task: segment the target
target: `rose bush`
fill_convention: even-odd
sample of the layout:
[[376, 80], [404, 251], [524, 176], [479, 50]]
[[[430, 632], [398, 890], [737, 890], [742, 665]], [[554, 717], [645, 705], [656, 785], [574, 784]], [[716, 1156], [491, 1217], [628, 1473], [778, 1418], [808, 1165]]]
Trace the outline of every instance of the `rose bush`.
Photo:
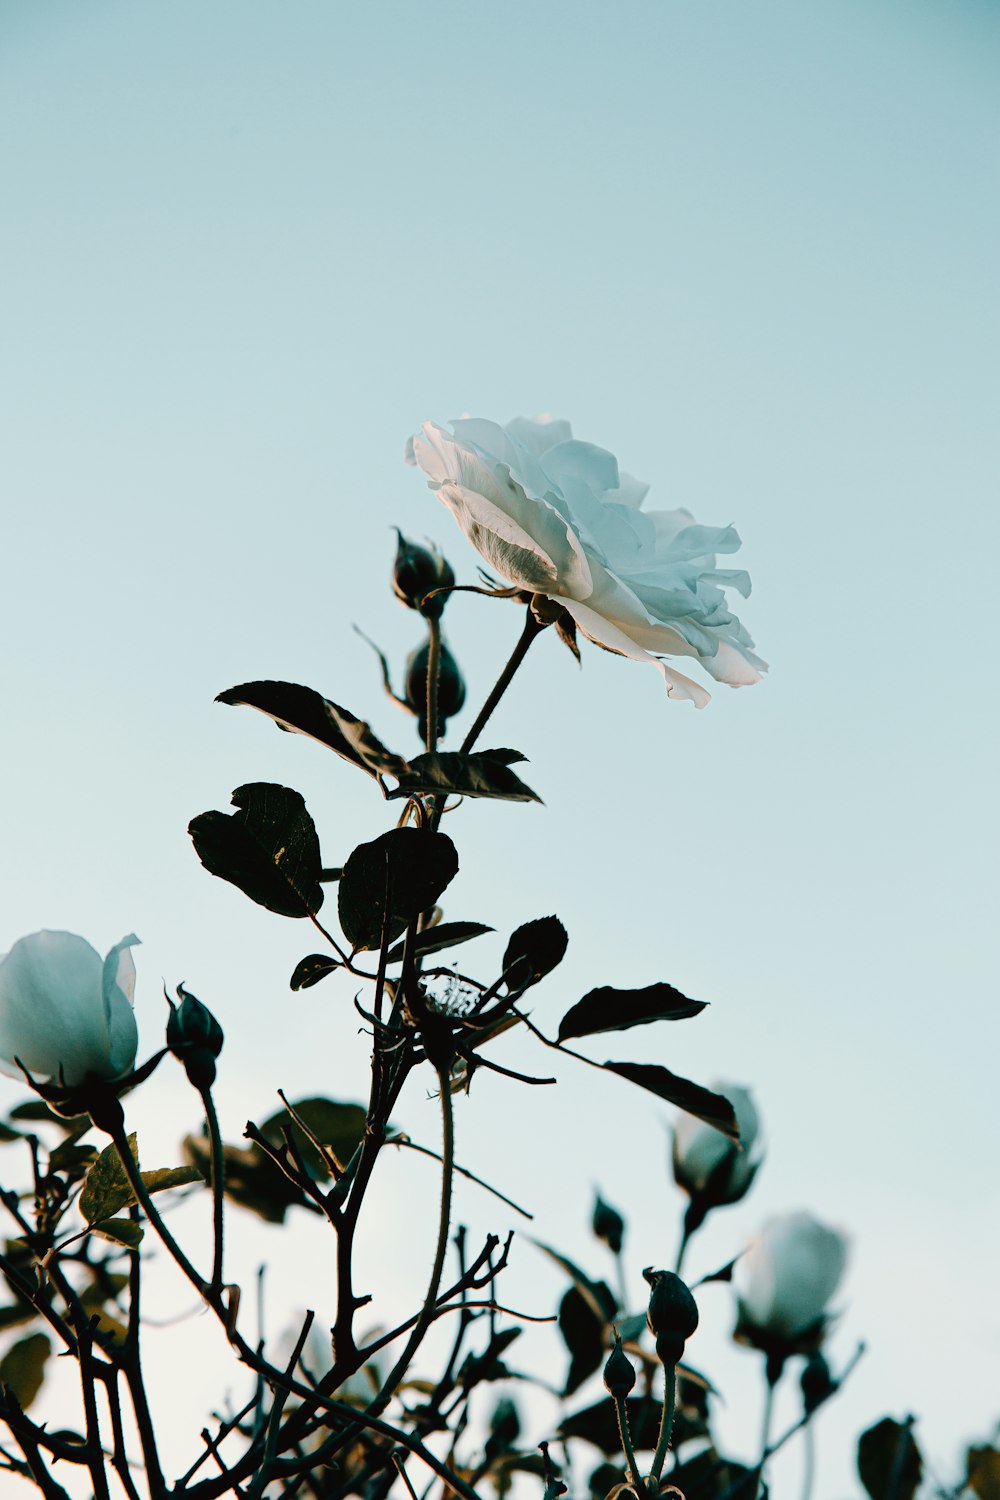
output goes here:
[[741, 540], [733, 527], [702, 527], [687, 510], [642, 511], [648, 486], [621, 472], [613, 453], [574, 438], [566, 421], [518, 418], [504, 426], [479, 418], [454, 421], [451, 434], [430, 421], [409, 442], [406, 459], [419, 466], [486, 562], [514, 586], [558, 600], [586, 638], [618, 654], [657, 665], [666, 680], [668, 696], [706, 706], [711, 696], [702, 686], [660, 660], [661, 656], [693, 657], [716, 679], [734, 687], [757, 682], [767, 665], [752, 652], [752, 638], [727, 606], [726, 586], [747, 597], [751, 584], [746, 571], [717, 568], [715, 554], [738, 551]]
[[732, 1204], [742, 1198], [750, 1188], [760, 1162], [760, 1153], [755, 1151], [760, 1129], [759, 1117], [750, 1092], [742, 1087], [717, 1081], [711, 1087], [729, 1100], [734, 1108], [740, 1139], [739, 1145], [710, 1125], [687, 1113], [679, 1113], [673, 1129], [672, 1165], [676, 1183], [694, 1200], [705, 1200], [706, 1207]]
[[821, 1342], [828, 1304], [842, 1278], [847, 1256], [847, 1241], [841, 1233], [823, 1225], [806, 1213], [798, 1212], [768, 1220], [737, 1263], [733, 1279], [738, 1301], [738, 1335], [761, 1347], [788, 1345], [788, 1352]]
[[132, 934], [114, 946], [104, 960], [84, 938], [60, 931], [42, 931], [20, 939], [0, 961], [0, 1071], [20, 1077], [19, 1062], [40, 1082], [53, 1081], [73, 1088], [90, 1076], [108, 1080], [118, 1080], [133, 1070], [138, 1040], [132, 1005], [136, 969], [129, 949], [140, 941]]

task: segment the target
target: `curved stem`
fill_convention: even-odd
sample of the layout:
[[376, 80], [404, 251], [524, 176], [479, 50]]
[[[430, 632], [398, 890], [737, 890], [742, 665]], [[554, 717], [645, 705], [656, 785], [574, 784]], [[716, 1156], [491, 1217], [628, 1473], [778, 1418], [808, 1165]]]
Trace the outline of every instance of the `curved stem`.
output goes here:
[[202, 1297], [214, 1303], [211, 1288], [197, 1272], [170, 1232], [152, 1201], [131, 1151], [123, 1127], [118, 1125], [111, 1135], [124, 1171], [136, 1199], [164, 1246], [183, 1273]]
[[671, 1437], [674, 1417], [676, 1396], [676, 1367], [672, 1365], [664, 1365], [665, 1384], [659, 1433], [651, 1471], [654, 1478], [658, 1481], [662, 1473]]
[[623, 1396], [616, 1394], [614, 1400], [620, 1440], [631, 1482], [639, 1498], [646, 1494], [631, 1438], [628, 1423], [626, 1402]]
[[691, 1232], [685, 1217], [680, 1240], [674, 1270], [676, 1275], [680, 1275], [691, 1236]]
[[530, 608], [528, 608], [523, 629], [512, 653], [469, 731], [466, 735], [460, 748], [463, 753], [470, 751], [506, 690], [536, 636], [546, 627], [538, 622]]
[[223, 1145], [217, 1114], [210, 1087], [200, 1090], [208, 1126], [211, 1148], [211, 1188], [213, 1200], [213, 1214], [214, 1246], [211, 1288], [217, 1294], [221, 1293], [223, 1278], [224, 1194], [225, 1176]]
[[438, 701], [441, 654], [441, 628], [439, 616], [434, 616], [427, 620], [429, 633], [427, 677], [425, 698], [426, 702], [426, 748], [429, 753], [434, 753], [437, 747], [438, 729]]
[[447, 1064], [442, 1064], [437, 1068], [440, 1090], [443, 1134], [442, 1161], [442, 1190], [436, 1250], [429, 1283], [422, 1308], [403, 1350], [368, 1411], [377, 1415], [385, 1408], [403, 1377], [435, 1314], [449, 1237], [454, 1166], [454, 1117]]

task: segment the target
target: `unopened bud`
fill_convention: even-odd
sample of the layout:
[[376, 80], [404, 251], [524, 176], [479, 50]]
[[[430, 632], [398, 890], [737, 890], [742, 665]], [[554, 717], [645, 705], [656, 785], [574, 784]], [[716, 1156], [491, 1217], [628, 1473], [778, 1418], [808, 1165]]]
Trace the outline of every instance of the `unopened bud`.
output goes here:
[[490, 1433], [495, 1445], [503, 1452], [509, 1451], [515, 1444], [520, 1434], [521, 1424], [518, 1408], [510, 1398], [504, 1397], [497, 1402], [490, 1420]]
[[[447, 720], [460, 711], [465, 701], [466, 692], [465, 683], [456, 661], [446, 644], [442, 640], [439, 654], [437, 737], [443, 736]], [[405, 699], [418, 718], [418, 731], [422, 740], [426, 740], [427, 720], [427, 683], [429, 656], [429, 641], [410, 654], [406, 668]]]
[[603, 1378], [605, 1386], [611, 1396], [617, 1399], [626, 1397], [632, 1390], [636, 1382], [636, 1372], [631, 1362], [623, 1351], [620, 1337], [616, 1336], [613, 1349], [604, 1367]]
[[657, 1355], [664, 1365], [674, 1365], [681, 1359], [686, 1340], [697, 1329], [699, 1318], [698, 1309], [690, 1290], [681, 1278], [674, 1273], [648, 1267], [642, 1272], [651, 1289], [647, 1313], [647, 1325], [656, 1340]]
[[435, 591], [452, 588], [455, 581], [453, 572], [446, 560], [436, 549], [431, 550], [410, 541], [396, 527], [398, 540], [397, 553], [392, 576], [393, 590], [397, 598], [404, 606], [417, 610], [427, 618], [439, 618], [449, 596], [445, 593]]
[[222, 1049], [224, 1038], [222, 1028], [209, 1009], [180, 984], [176, 990], [181, 1003], [176, 1006], [168, 1000], [170, 1008], [166, 1031], [167, 1048], [183, 1063], [190, 1082], [198, 1089], [208, 1089], [216, 1079], [215, 1061]]
[[807, 1414], [811, 1414], [836, 1390], [836, 1383], [833, 1378], [826, 1360], [821, 1351], [816, 1351], [808, 1357], [803, 1369], [800, 1380], [804, 1409]]
[[592, 1219], [592, 1229], [595, 1236], [606, 1243], [615, 1255], [621, 1254], [623, 1245], [625, 1222], [620, 1213], [602, 1199], [599, 1193], [596, 1198]]

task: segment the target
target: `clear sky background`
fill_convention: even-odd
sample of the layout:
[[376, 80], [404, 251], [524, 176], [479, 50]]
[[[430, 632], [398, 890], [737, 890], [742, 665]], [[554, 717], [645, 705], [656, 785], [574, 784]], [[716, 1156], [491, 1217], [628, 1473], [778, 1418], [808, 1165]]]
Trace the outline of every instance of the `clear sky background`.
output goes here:
[[[997, 1208], [996, 665], [1000, 10], [986, 0], [746, 0], [505, 4], [7, 0], [0, 9], [2, 475], [0, 948], [43, 925], [81, 932], [103, 950], [131, 928], [140, 934], [138, 1014], [145, 1049], [161, 1042], [161, 980], [184, 981], [216, 1010], [228, 1033], [220, 1097], [228, 1137], [274, 1108], [274, 1089], [357, 1098], [366, 1057], [345, 983], [290, 995], [287, 976], [314, 939], [201, 871], [184, 829], [246, 780], [282, 780], [305, 793], [331, 864], [386, 825], [378, 793], [321, 748], [211, 699], [230, 684], [268, 675], [310, 683], [367, 717], [402, 749], [413, 731], [384, 699], [358, 623], [401, 663], [420, 630], [388, 595], [392, 523], [438, 540], [466, 582], [478, 560], [401, 453], [420, 420], [555, 412], [652, 484], [651, 502], [740, 527], [755, 589], [742, 612], [773, 672], [753, 690], [719, 688], [705, 713], [666, 701], [657, 673], [589, 650], [582, 669], [544, 637], [496, 719], [495, 739], [523, 749], [544, 808], [470, 806], [455, 820], [463, 867], [448, 913], [510, 927], [556, 909], [571, 933], [568, 961], [537, 998], [538, 1018], [552, 1020], [594, 983], [669, 980], [713, 1005], [699, 1021], [623, 1040], [616, 1055], [658, 1058], [684, 1074], [751, 1083], [767, 1125], [769, 1160], [749, 1200], [713, 1220], [691, 1257], [693, 1273], [724, 1261], [766, 1215], [802, 1206], [851, 1233], [852, 1261], [833, 1349], [840, 1360], [864, 1337], [870, 1352], [820, 1429], [819, 1500], [857, 1495], [852, 1439], [870, 1421], [915, 1410], [928, 1456], [945, 1475], [1000, 1414]], [[665, 1108], [626, 1086], [566, 1067], [557, 1092], [481, 1078], [458, 1114], [459, 1156], [536, 1209], [536, 1233], [582, 1255], [594, 1184], [630, 1215], [636, 1297], [642, 1265], [672, 1258], [680, 1206], [665, 1169]], [[434, 1177], [387, 1166], [367, 1242], [373, 1282], [392, 1275], [379, 1318], [424, 1281], [406, 1218]], [[697, 1355], [725, 1394], [724, 1432], [749, 1458], [760, 1418], [753, 1357], [728, 1347], [729, 1293], [710, 1290]], [[219, 1340], [202, 1319], [163, 1333], [153, 1363], [171, 1396], [178, 1445], [218, 1392]], [[447, 610], [446, 631], [478, 703], [520, 628], [513, 607], [461, 595]], [[296, 1264], [322, 1267], [330, 1249], [317, 1230], [296, 1224], [267, 1238], [274, 1312], [305, 1301], [333, 1317]], [[162, 1072], [135, 1106], [150, 1165], [198, 1118], [177, 1070]], [[550, 1311], [559, 1283], [522, 1241], [507, 1294], [530, 1311]], [[438, 1116], [418, 1088], [399, 1122], [432, 1144]], [[477, 1233], [508, 1221], [473, 1188], [458, 1203]], [[799, 1456], [775, 1465], [776, 1494], [798, 1494]], [[249, 1279], [262, 1244], [238, 1246]], [[164, 1305], [188, 1305], [172, 1280]], [[503, 949], [479, 944], [484, 969]]]

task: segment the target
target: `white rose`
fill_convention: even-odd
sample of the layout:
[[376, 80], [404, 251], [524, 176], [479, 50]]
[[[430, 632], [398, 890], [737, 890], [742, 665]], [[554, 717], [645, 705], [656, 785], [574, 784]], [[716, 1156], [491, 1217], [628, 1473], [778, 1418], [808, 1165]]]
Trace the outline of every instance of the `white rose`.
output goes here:
[[844, 1235], [819, 1223], [808, 1214], [800, 1212], [768, 1220], [735, 1266], [734, 1285], [738, 1298], [740, 1330], [753, 1340], [792, 1343], [820, 1324], [844, 1271], [848, 1246]]
[[488, 420], [468, 418], [453, 422], [451, 434], [430, 422], [408, 443], [407, 460], [418, 465], [487, 563], [515, 586], [549, 596], [563, 605], [585, 637], [616, 653], [655, 664], [665, 676], [668, 696], [706, 706], [709, 692], [659, 659], [664, 655], [696, 658], [713, 677], [734, 687], [757, 682], [767, 665], [752, 653], [753, 640], [726, 604], [726, 585], [747, 597], [751, 585], [746, 571], [716, 568], [716, 553], [734, 553], [741, 544], [735, 529], [699, 526], [687, 510], [641, 511], [648, 486], [621, 472], [614, 454], [573, 438], [567, 421], [517, 419], [503, 427]]
[[686, 1113], [679, 1114], [674, 1126], [672, 1159], [675, 1181], [693, 1198], [707, 1198], [709, 1205], [718, 1206], [735, 1203], [748, 1191], [758, 1168], [761, 1154], [754, 1152], [760, 1129], [759, 1117], [750, 1091], [737, 1085], [717, 1081], [712, 1088], [732, 1102], [740, 1138], [739, 1145], [710, 1125]]
[[115, 945], [104, 960], [84, 938], [65, 932], [42, 931], [19, 940], [0, 961], [0, 1071], [20, 1078], [19, 1062], [38, 1080], [75, 1087], [89, 1074], [108, 1080], [117, 1080], [132, 1071], [137, 1049], [137, 1030], [132, 1009], [136, 969], [129, 949], [140, 941], [132, 934]]

